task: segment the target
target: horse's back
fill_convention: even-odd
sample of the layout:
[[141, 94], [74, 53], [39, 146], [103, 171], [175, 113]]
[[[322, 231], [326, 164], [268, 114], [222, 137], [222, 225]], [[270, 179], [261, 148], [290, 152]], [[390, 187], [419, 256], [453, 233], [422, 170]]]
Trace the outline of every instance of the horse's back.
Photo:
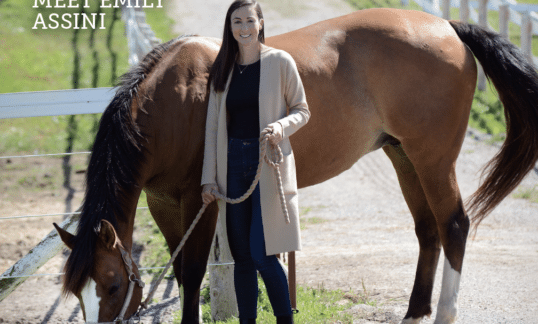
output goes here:
[[316, 165], [316, 174], [297, 174], [300, 187], [319, 183], [348, 169], [362, 156], [387, 144], [413, 138], [454, 136], [461, 130], [451, 130], [457, 120], [464, 119], [470, 107], [467, 103], [472, 97], [476, 80], [476, 66], [472, 55], [446, 20], [422, 12], [392, 9], [371, 9], [328, 20], [288, 33], [269, 38], [268, 45], [286, 50], [294, 57], [303, 80], [312, 117], [308, 124], [291, 140], [297, 156], [298, 170], [307, 170], [309, 165]]

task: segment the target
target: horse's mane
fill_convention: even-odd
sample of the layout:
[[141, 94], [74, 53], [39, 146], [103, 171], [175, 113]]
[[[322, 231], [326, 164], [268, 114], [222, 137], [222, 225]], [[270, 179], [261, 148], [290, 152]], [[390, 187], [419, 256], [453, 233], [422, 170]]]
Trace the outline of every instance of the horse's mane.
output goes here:
[[71, 293], [79, 295], [91, 273], [94, 257], [94, 251], [100, 228], [101, 220], [107, 220], [117, 229], [117, 220], [125, 221], [128, 216], [123, 213], [122, 203], [126, 197], [134, 191], [139, 174], [139, 168], [144, 161], [144, 144], [147, 140], [147, 136], [140, 131], [131, 114], [131, 107], [135, 98], [138, 94], [139, 86], [145, 78], [154, 68], [168, 50], [185, 35], [157, 46], [138, 64], [134, 66], [118, 80], [116, 94], [102, 115], [98, 132], [95, 139], [86, 177], [86, 191], [73, 248], [64, 268], [65, 273], [63, 285], [63, 291], [64, 295]]

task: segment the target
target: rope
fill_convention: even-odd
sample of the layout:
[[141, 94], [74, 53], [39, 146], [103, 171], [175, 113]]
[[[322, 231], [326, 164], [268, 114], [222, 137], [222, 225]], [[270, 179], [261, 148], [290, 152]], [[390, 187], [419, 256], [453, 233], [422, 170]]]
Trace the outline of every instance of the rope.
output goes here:
[[[268, 156], [267, 152], [268, 140], [268, 132], [264, 130], [260, 135], [261, 149], [257, 171], [255, 178], [250, 187], [244, 195], [235, 199], [231, 199], [213, 190], [212, 192], [216, 197], [228, 203], [235, 204], [242, 202], [248, 198], [252, 193], [257, 185], [261, 176], [262, 164], [264, 159], [269, 165], [275, 169], [275, 174], [277, 178], [277, 184], [284, 216], [287, 224], [289, 224], [289, 216], [286, 204], [279, 170], [279, 166], [283, 161], [283, 155], [279, 145], [272, 145], [273, 151], [273, 158], [276, 154], [277, 161], [271, 161]], [[208, 206], [207, 204], [203, 204], [203, 205], [179, 244], [165, 268], [149, 292], [147, 297], [141, 305], [140, 309], [146, 309], [156, 290], [159, 285], [185, 243]]]

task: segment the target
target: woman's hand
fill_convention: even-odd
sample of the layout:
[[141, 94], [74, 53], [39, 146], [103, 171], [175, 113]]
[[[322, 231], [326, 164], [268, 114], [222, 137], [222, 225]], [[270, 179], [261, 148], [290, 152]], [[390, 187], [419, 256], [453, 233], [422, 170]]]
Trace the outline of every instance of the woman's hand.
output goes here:
[[202, 193], [202, 197], [203, 203], [208, 205], [216, 199], [216, 198], [211, 191], [213, 190], [218, 191], [218, 186], [215, 184], [206, 184], [204, 185], [203, 186]]
[[283, 130], [281, 124], [277, 122], [275, 122], [270, 124], [263, 130], [268, 133], [269, 139], [268, 137], [269, 142], [273, 145], [277, 145], [283, 138]]

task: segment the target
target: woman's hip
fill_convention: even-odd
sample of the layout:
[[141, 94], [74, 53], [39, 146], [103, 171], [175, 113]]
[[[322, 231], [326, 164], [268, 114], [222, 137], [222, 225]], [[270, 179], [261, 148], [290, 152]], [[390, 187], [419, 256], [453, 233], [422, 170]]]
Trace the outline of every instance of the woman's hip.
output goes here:
[[227, 178], [234, 177], [247, 178], [254, 177], [257, 170], [259, 158], [259, 143], [258, 139], [240, 139], [230, 138], [228, 142], [228, 149]]

